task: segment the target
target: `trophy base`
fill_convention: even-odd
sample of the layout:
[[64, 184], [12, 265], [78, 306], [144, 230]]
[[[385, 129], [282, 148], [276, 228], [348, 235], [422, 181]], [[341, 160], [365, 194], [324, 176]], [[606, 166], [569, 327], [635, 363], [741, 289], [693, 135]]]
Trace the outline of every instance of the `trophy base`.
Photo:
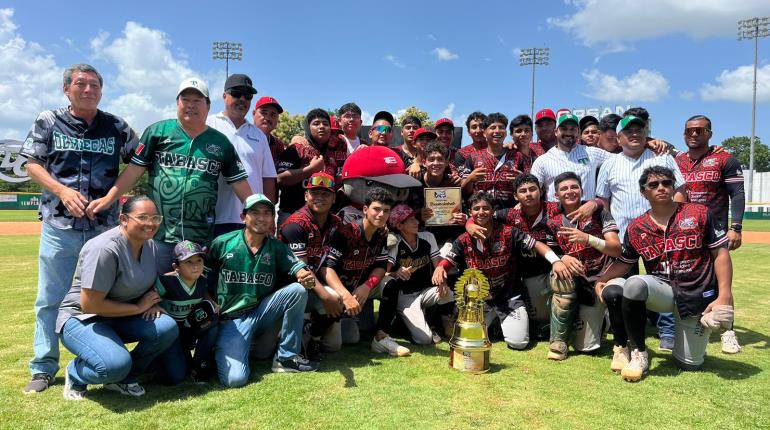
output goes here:
[[490, 365], [490, 353], [489, 349], [463, 349], [452, 346], [450, 349], [450, 359], [449, 363], [450, 367], [463, 372], [478, 374], [489, 371]]

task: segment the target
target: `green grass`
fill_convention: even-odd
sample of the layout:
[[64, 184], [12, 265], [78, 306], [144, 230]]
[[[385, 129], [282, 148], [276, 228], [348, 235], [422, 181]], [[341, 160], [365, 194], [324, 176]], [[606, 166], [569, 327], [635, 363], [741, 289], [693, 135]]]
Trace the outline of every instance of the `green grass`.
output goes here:
[[[579, 429], [628, 428], [760, 428], [770, 426], [770, 365], [767, 308], [770, 302], [766, 281], [770, 276], [770, 245], [745, 245], [734, 254], [737, 313], [736, 328], [744, 350], [734, 357], [720, 354], [717, 333], [712, 336], [704, 371], [692, 373], [678, 372], [669, 353], [656, 353], [657, 341], [650, 336], [651, 374], [639, 384], [626, 383], [609, 371], [611, 349], [606, 345], [597, 356], [572, 355], [564, 363], [547, 362], [545, 342], [525, 351], [510, 351], [501, 343], [495, 343], [491, 357], [493, 371], [484, 375], [466, 375], [447, 367], [448, 346], [415, 347], [411, 357], [396, 359], [370, 353], [367, 341], [327, 357], [317, 374], [270, 374], [268, 362], [252, 362], [252, 382], [244, 388], [225, 390], [214, 384], [206, 388], [187, 383], [173, 389], [146, 383], [147, 395], [133, 400], [92, 386], [87, 401], [75, 403], [62, 400], [63, 372], [49, 391], [32, 397], [20, 394], [28, 379], [27, 361], [30, 357], [34, 318], [33, 309], [37, 275], [37, 236], [0, 237], [0, 276], [6, 280], [0, 302], [3, 333], [0, 337], [0, 428], [303, 428], [336, 429], [380, 428], [554, 428]], [[72, 357], [65, 349], [61, 362], [65, 365]]]
[[38, 210], [0, 210], [0, 222], [13, 222], [34, 221], [38, 221]]

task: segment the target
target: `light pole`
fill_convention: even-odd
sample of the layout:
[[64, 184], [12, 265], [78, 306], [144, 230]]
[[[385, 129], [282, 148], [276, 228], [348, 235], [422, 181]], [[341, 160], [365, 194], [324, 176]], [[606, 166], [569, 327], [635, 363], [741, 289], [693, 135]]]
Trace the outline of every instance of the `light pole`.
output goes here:
[[226, 60], [226, 80], [229, 76], [229, 60], [237, 61], [241, 61], [243, 52], [241, 43], [224, 41], [226, 42], [213, 42], [212, 49], [212, 54], [213, 60]]
[[758, 60], [758, 39], [770, 35], [770, 17], [756, 17], [750, 19], [738, 21], [738, 40], [754, 39], [755, 43], [753, 78], [752, 120], [750, 147], [749, 171], [748, 184], [748, 203], [753, 202], [753, 187], [754, 171], [755, 149], [755, 133], [756, 111], [757, 64]]
[[530, 116], [534, 121], [535, 86], [535, 71], [536, 65], [542, 65], [547, 66], [549, 63], [549, 48], [528, 48], [520, 50], [520, 66], [525, 66], [532, 65], [532, 84], [531, 107], [531, 114]]

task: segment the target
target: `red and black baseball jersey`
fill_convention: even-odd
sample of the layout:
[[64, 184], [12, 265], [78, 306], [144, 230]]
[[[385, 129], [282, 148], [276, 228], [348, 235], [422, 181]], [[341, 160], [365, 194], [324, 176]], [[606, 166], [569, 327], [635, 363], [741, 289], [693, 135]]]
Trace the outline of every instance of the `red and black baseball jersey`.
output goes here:
[[281, 154], [286, 149], [286, 145], [281, 139], [274, 136], [271, 133], [268, 137], [269, 146], [274, 164], [277, 165]]
[[320, 267], [323, 256], [327, 254], [333, 232], [342, 225], [341, 219], [333, 214], [329, 214], [323, 228], [317, 224], [313, 215], [306, 204], [299, 210], [287, 218], [281, 226], [279, 234], [279, 239], [286, 243], [298, 258], [304, 258], [307, 262], [309, 270], [316, 272]]
[[450, 159], [452, 165], [457, 169], [462, 168], [465, 164], [466, 159], [470, 156], [470, 154], [475, 152], [482, 151], [486, 150], [487, 146], [486, 142], [481, 142], [477, 143], [473, 143], [456, 150], [454, 157]]
[[[515, 208], [501, 209], [494, 212], [493, 219], [504, 224], [512, 226], [528, 234], [538, 241], [552, 245], [555, 241], [554, 236], [548, 225], [548, 220], [554, 213], [558, 211], [558, 204], [554, 202], [543, 202], [540, 213], [534, 217], [530, 217], [523, 213], [521, 209]], [[517, 264], [521, 277], [526, 278], [535, 276], [550, 272], [552, 267], [550, 263], [542, 257], [538, 256], [533, 249], [519, 247], [519, 253], [517, 256]], [[550, 245], [555, 252], [559, 254], [558, 243], [556, 246]]]
[[532, 165], [537, 157], [542, 156], [545, 152], [540, 143], [529, 143], [529, 155], [522, 155], [524, 168], [522, 171], [524, 173], [529, 173]]
[[682, 318], [700, 314], [717, 295], [714, 262], [711, 251], [727, 245], [727, 238], [724, 230], [716, 230], [707, 207], [699, 204], [691, 203], [680, 203], [663, 231], [653, 220], [648, 212], [633, 220], [627, 229], [622, 249], [621, 261], [635, 265], [641, 255], [648, 274], [655, 276], [672, 286], [679, 311]]
[[467, 232], [463, 234], [453, 242], [451, 249], [445, 258], [448, 262], [462, 270], [466, 268], [473, 268], [480, 269], [488, 279], [490, 286], [490, 295], [487, 301], [491, 304], [499, 304], [521, 294], [521, 285], [517, 282], [516, 273], [515, 255], [519, 254], [519, 247], [530, 250], [534, 248], [536, 241], [529, 235], [516, 228], [493, 221], [491, 229], [488, 233], [487, 239], [482, 242], [472, 238]]
[[730, 203], [728, 189], [728, 184], [743, 184], [743, 176], [740, 164], [734, 156], [726, 151], [715, 153], [712, 146], [705, 155], [696, 160], [691, 159], [688, 152], [678, 153], [675, 159], [685, 180], [687, 196], [690, 202], [703, 204], [708, 207], [716, 226], [720, 228], [726, 228], [728, 220], [728, 208]]
[[561, 255], [570, 255], [584, 264], [587, 269], [586, 276], [590, 278], [599, 274], [607, 261], [606, 257], [602, 252], [587, 244], [570, 243], [567, 237], [558, 234], [560, 228], [565, 227], [574, 228], [599, 238], [603, 238], [606, 233], [610, 232], [619, 233], [618, 227], [608, 210], [595, 211], [589, 219], [579, 221], [575, 224], [571, 223], [563, 208], [559, 205], [558, 211], [552, 214], [547, 223], [555, 241], [545, 243], [552, 247], [557, 246], [562, 251]]
[[328, 252], [322, 263], [323, 266], [333, 269], [347, 289], [351, 291], [361, 285], [369, 276], [374, 269], [379, 268], [385, 269], [387, 264], [388, 252], [386, 245], [387, 235], [383, 229], [376, 232], [368, 242], [364, 234], [363, 219], [351, 223], [342, 225], [336, 229], [332, 237]]
[[513, 181], [525, 168], [524, 158], [521, 153], [515, 150], [505, 150], [499, 158], [485, 150], [470, 153], [463, 167], [459, 169], [460, 177], [465, 178], [476, 168], [484, 167], [487, 173], [483, 180], [476, 181], [473, 186], [473, 192], [486, 191], [490, 193], [494, 199], [494, 208], [505, 208], [514, 206], [516, 202]]

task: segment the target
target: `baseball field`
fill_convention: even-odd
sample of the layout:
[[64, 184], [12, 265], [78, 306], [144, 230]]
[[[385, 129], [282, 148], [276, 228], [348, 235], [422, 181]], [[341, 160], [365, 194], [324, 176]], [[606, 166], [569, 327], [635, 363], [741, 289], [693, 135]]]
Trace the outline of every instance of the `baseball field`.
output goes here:
[[[511, 351], [501, 342], [493, 345], [491, 372], [483, 375], [464, 375], [448, 368], [448, 346], [445, 342], [435, 347], [410, 346], [413, 356], [399, 359], [370, 353], [368, 341], [327, 356], [317, 374], [271, 374], [269, 362], [253, 361], [251, 384], [239, 389], [224, 389], [216, 384], [201, 386], [188, 382], [174, 388], [146, 383], [147, 395], [132, 399], [96, 386], [90, 387], [86, 402], [68, 402], [62, 399], [63, 371], [57, 375], [55, 386], [43, 393], [27, 396], [21, 392], [29, 377], [27, 362], [31, 354], [37, 274], [38, 225], [33, 211], [0, 212], [0, 264], [0, 276], [5, 294], [0, 294], [0, 428], [70, 429], [133, 428], [291, 428], [346, 429], [369, 428], [505, 428], [552, 428], [575, 429], [634, 428], [678, 428], [741, 429], [770, 427], [770, 291], [770, 221], [747, 221], [743, 247], [733, 253], [736, 330], [744, 351], [730, 356], [720, 353], [719, 334], [714, 332], [703, 371], [683, 374], [674, 365], [670, 353], [657, 351], [658, 342], [649, 330], [648, 345], [651, 355], [651, 374], [639, 384], [626, 383], [609, 370], [611, 347], [608, 341], [596, 356], [572, 354], [564, 363], [546, 361], [547, 344], [541, 342], [524, 351]], [[73, 356], [63, 349], [61, 363], [66, 364]]]

